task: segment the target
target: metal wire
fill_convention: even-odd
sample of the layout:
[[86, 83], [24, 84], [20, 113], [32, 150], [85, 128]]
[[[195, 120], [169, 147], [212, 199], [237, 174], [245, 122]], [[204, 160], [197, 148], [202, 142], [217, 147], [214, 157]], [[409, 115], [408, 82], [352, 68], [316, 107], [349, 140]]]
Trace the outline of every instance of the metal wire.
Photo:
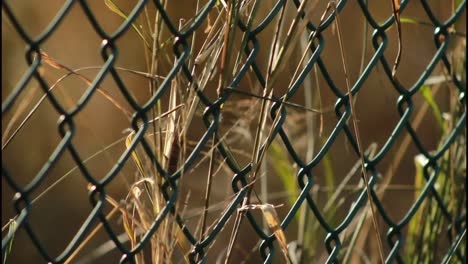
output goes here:
[[[214, 8], [218, 8], [216, 0], [208, 1], [191, 23], [180, 30], [165, 9], [162, 1], [153, 1], [167, 28], [174, 37], [173, 50], [176, 62], [155, 93], [144, 105], [138, 104], [128, 91], [115, 66], [116, 58], [120, 52], [116, 43], [143, 11], [150, 1], [139, 1], [122, 25], [112, 34], [107, 33], [100, 24], [85, 0], [65, 2], [47, 28], [36, 38], [29, 36], [6, 0], [1, 2], [5, 17], [27, 45], [25, 54], [29, 66], [26, 73], [2, 102], [2, 117], [10, 111], [31, 80], [37, 81], [60, 118], [58, 125], [61, 141], [42, 168], [24, 188], [19, 185], [2, 158], [2, 176], [6, 184], [16, 192], [13, 206], [18, 215], [16, 220], [17, 228], [25, 231], [44, 259], [51, 263], [63, 263], [77, 248], [96, 221], [103, 224], [109, 236], [123, 256], [121, 262], [135, 262], [135, 257], [149, 242], [165, 218], [172, 214], [179, 196], [178, 180], [183, 172], [193, 167], [195, 159], [200, 156], [211, 138], [220, 139], [217, 130], [221, 121], [222, 106], [232, 98], [248, 70], [252, 70], [259, 83], [265, 88], [265, 77], [256, 61], [259, 48], [267, 44], [259, 42], [259, 36], [266, 27], [275, 27], [274, 23], [286, 1], [279, 0], [262, 22], [254, 29], [239, 20], [236, 28], [246, 34], [245, 52], [247, 59], [238, 72], [230, 81], [218, 98], [212, 100], [201, 90], [188, 65], [188, 57], [191, 52], [189, 39], [200, 27]], [[372, 70], [381, 64], [385, 75], [399, 95], [396, 105], [400, 118], [391, 135], [375, 156], [364, 155], [365, 164], [369, 177], [370, 191], [378, 213], [382, 218], [387, 228], [387, 242], [390, 250], [386, 256], [386, 263], [404, 263], [400, 252], [404, 246], [405, 229], [425, 200], [435, 199], [450, 227], [447, 233], [451, 246], [445, 258], [465, 262], [466, 255], [457, 248], [466, 231], [466, 212], [460, 215], [450, 210], [434, 184], [441, 175], [441, 161], [448, 150], [464, 132], [466, 112], [465, 96], [466, 82], [454, 73], [447, 55], [447, 49], [454, 37], [449, 28], [461, 19], [467, 1], [462, 1], [449, 19], [443, 21], [435, 16], [426, 0], [420, 1], [425, 13], [431, 22], [436, 52], [419, 79], [410, 87], [404, 86], [392, 77], [392, 65], [383, 54], [390, 42], [386, 31], [396, 23], [391, 15], [382, 24], [376, 21], [364, 0], [358, 0], [360, 9], [372, 30], [372, 43], [374, 51], [367, 65], [351, 89], [353, 96], [362, 91]], [[274, 120], [279, 115], [272, 131], [272, 138], [281, 139], [298, 168], [296, 179], [301, 191], [294, 205], [281, 223], [281, 229], [286, 230], [302, 204], [306, 204], [327, 234], [324, 244], [329, 255], [326, 263], [336, 263], [341, 259], [342, 242], [339, 237], [368, 202], [367, 193], [363, 188], [343, 221], [334, 227], [327, 221], [309, 192], [315, 184], [314, 175], [311, 171], [321, 163], [340, 133], [344, 133], [355, 153], [360, 156], [357, 141], [348, 123], [351, 113], [349, 97], [335, 82], [322, 60], [322, 53], [325, 43], [322, 37], [323, 32], [329, 29], [336, 17], [332, 14], [320, 26], [308, 21], [307, 26], [309, 33], [317, 31], [317, 42], [310, 47], [311, 57], [297, 79], [280, 98], [268, 98], [272, 103], [269, 116]], [[101, 54], [104, 64], [80, 100], [73, 109], [67, 111], [54, 94], [49, 91], [49, 86], [39, 73], [39, 67], [44, 61], [40, 54], [43, 43], [52, 37], [72, 7], [78, 6], [84, 11], [86, 18], [103, 41]], [[85, 180], [94, 186], [89, 194], [92, 210], [84, 224], [59, 256], [53, 256], [42, 244], [28, 219], [32, 207], [30, 195], [42, 185], [59, 159], [66, 151], [71, 155]], [[84, 109], [95, 94], [104, 77], [112, 78], [133, 110], [131, 125], [135, 133], [132, 143], [105, 177], [98, 181], [87, 168], [72, 141], [77, 132], [74, 118]], [[164, 176], [166, 183], [160, 187], [166, 202], [149, 229], [136, 246], [130, 249], [121, 242], [102, 211], [106, 204], [106, 188], [114, 180], [137, 146], [142, 146], [158, 173]], [[167, 171], [152, 151], [151, 144], [144, 136], [150, 127], [151, 111], [162, 97], [169, 93], [171, 83], [177, 75], [183, 75], [192, 86], [204, 109], [203, 120], [206, 130], [191, 153], [178, 169]], [[280, 104], [298, 105], [289, 101], [299, 90], [304, 80], [314, 66], [318, 67], [320, 74], [336, 97], [335, 112], [338, 121], [324, 144], [311, 160], [303, 160], [291, 143], [294, 139], [287, 136], [284, 126], [288, 114]], [[404, 217], [398, 220], [391, 217], [382, 204], [376, 190], [379, 178], [378, 164], [395, 145], [395, 138], [408, 132], [418, 150], [427, 160], [423, 170], [426, 182], [420, 196], [414, 203]], [[462, 108], [459, 113], [460, 117], [439, 149], [431, 152], [425, 147], [410, 121], [414, 112], [413, 99], [440, 61], [444, 65], [454, 85]], [[230, 155], [224, 144], [217, 144], [218, 151], [232, 172], [232, 192], [236, 195], [215, 226], [199, 241], [194, 231], [184, 226], [181, 215], [175, 216], [192, 248], [189, 258], [193, 262], [206, 259], [206, 250], [211, 246], [230, 217], [236, 215], [238, 208], [248, 193], [249, 175], [255, 169], [252, 162], [241, 168]], [[258, 223], [251, 214], [247, 212], [249, 222], [262, 242], [259, 251], [265, 263], [271, 263], [273, 259], [282, 257], [273, 243], [276, 239], [275, 235], [268, 235], [262, 229], [262, 223]], [[3, 235], [2, 253], [4, 255], [15, 232]], [[337, 12], [347, 5], [345, 0], [337, 2]], [[404, 11], [409, 1], [401, 1], [400, 13]], [[301, 2], [294, 0], [297, 9]], [[261, 148], [269, 147], [265, 143]]]

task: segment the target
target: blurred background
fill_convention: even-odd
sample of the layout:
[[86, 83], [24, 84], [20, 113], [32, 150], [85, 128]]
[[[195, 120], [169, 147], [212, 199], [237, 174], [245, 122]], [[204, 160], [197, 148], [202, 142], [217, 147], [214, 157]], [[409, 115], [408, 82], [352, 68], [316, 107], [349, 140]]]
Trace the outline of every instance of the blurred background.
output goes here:
[[[45, 93], [36, 79], [31, 78], [8, 112], [2, 113], [2, 166], [21, 189], [33, 181], [61, 141], [57, 124], [60, 117], [49, 99], [41, 100]], [[80, 172], [69, 152], [65, 151], [41, 183], [30, 195], [29, 199], [34, 201], [27, 219], [41, 243], [50, 255], [56, 257], [63, 251], [93, 209], [88, 197], [89, 183]], [[86, 166], [95, 179], [102, 179], [111, 169], [125, 150], [125, 138], [131, 125], [128, 116], [97, 91], [74, 119], [76, 130], [72, 142]], [[75, 3], [63, 20], [47, 39], [40, 45], [40, 49], [57, 62], [93, 80], [104, 63], [101, 53], [102, 41], [79, 4]], [[376, 143], [378, 152], [389, 138], [400, 119], [396, 103], [399, 95], [384, 72], [382, 65], [377, 64], [356, 97], [356, 110], [363, 150]], [[320, 72], [317, 79], [311, 70], [310, 79], [314, 88], [314, 100], [311, 105], [324, 111], [323, 115], [311, 114], [299, 108], [288, 107], [288, 117], [284, 127], [301, 159], [309, 162], [311, 154], [315, 156], [337, 124], [338, 119], [332, 109], [337, 99]], [[378, 165], [379, 173], [392, 173], [391, 185], [404, 187], [389, 188], [381, 203], [394, 221], [403, 218], [414, 202], [415, 156], [419, 153], [414, 143], [410, 142], [398, 165], [394, 166], [399, 147], [409, 134], [405, 132], [398, 136], [393, 146]], [[404, 87], [409, 88], [420, 78], [437, 50], [434, 41], [434, 27], [419, 23], [402, 23], [402, 55], [397, 76]], [[151, 96], [148, 78], [131, 72], [148, 73], [149, 52], [135, 30], [128, 29], [116, 43], [118, 54], [115, 65], [125, 86], [140, 105], [146, 103]], [[365, 41], [365, 18], [357, 1], [348, 1], [339, 16], [350, 82], [354, 84], [375, 52], [371, 41], [372, 29], [369, 25]], [[23, 79], [29, 67], [27, 60], [28, 45], [21, 37], [2, 7], [2, 103]], [[327, 200], [325, 169], [332, 168], [336, 187], [359, 160], [344, 134], [340, 133], [327, 155], [328, 167], [321, 163], [312, 170], [316, 181], [315, 196], [318, 207], [322, 208]], [[6, 1], [18, 22], [30, 38], [34, 39], [45, 32], [66, 1], [51, 0], [47, 1]], [[181, 181], [180, 201], [185, 204], [187, 227], [195, 228], [200, 220], [209, 162], [199, 157]], [[65, 78], [66, 70], [43, 63], [39, 70], [40, 75], [52, 89], [51, 93], [65, 109], [72, 110], [90, 85], [74, 74]], [[215, 222], [234, 195], [231, 186], [233, 174], [220, 158], [215, 163], [221, 169], [214, 179], [212, 205], [207, 220], [210, 225]], [[330, 26], [323, 34], [325, 45], [321, 57], [336, 85], [346, 93], [346, 84], [341, 59], [336, 27]], [[249, 163], [256, 123], [243, 120], [229, 141], [239, 162]], [[15, 236], [8, 263], [39, 263], [44, 261], [24, 230], [20, 229]], [[233, 250], [233, 264], [247, 259], [246, 263], [257, 263], [261, 260], [257, 251], [251, 252], [259, 240], [245, 220], [240, 228], [239, 243]], [[287, 200], [292, 197], [268, 159], [268, 190], [271, 195], [267, 203], [284, 206], [277, 208], [279, 218], [283, 219], [291, 207]], [[119, 250], [114, 249], [95, 260], [86, 259], [94, 250], [110, 240], [102, 228], [85, 246], [72, 263], [116, 263], [121, 257]], [[125, 199], [137, 174], [137, 167], [130, 160], [106, 188], [107, 194], [118, 202]], [[234, 94], [228, 104], [219, 130], [226, 131], [244, 117], [250, 102], [261, 100], [245, 94]], [[437, 150], [442, 134], [433, 115], [428, 110], [415, 130], [426, 150]], [[87, 5], [104, 31], [110, 34], [121, 26], [124, 19], [111, 10], [104, 1], [88, 1]], [[187, 22], [195, 16], [197, 1], [168, 1], [167, 11], [174, 24]], [[8, 232], [7, 222], [17, 215], [13, 205], [14, 191], [2, 175], [2, 237]], [[284, 94], [304, 49], [296, 42], [297, 54], [293, 54], [286, 63], [275, 86], [275, 96]], [[262, 72], [266, 72], [276, 20], [259, 35], [260, 50], [256, 60]], [[208, 263], [214, 263], [227, 247], [234, 220], [232, 216], [230, 222], [218, 236], [208, 254]], [[166, 38], [168, 44], [162, 49], [159, 75], [166, 76], [174, 65], [175, 58], [168, 28], [164, 26], [162, 39]], [[203, 43], [219, 12], [214, 9], [195, 33], [193, 56], [204, 50]], [[130, 113], [134, 113], [111, 76], [107, 73], [100, 87]], [[391, 1], [369, 1], [368, 8], [376, 21], [383, 22], [392, 15]], [[188, 132], [188, 152], [207, 130], [198, 112]], [[358, 192], [349, 190], [340, 195], [341, 204], [336, 211], [336, 224], [343, 220]], [[430, 21], [419, 1], [410, 1], [401, 15], [419, 21]], [[450, 111], [450, 93], [457, 90], [448, 83], [440, 88], [434, 97], [442, 112]], [[448, 1], [427, 1], [438, 20], [445, 21], [454, 12]], [[386, 61], [393, 62], [397, 54], [398, 40], [396, 29], [392, 27], [388, 31], [389, 44], [385, 52]], [[456, 58], [464, 56], [464, 36], [454, 37], [447, 54]], [[261, 94], [258, 82], [252, 81], [253, 73], [249, 72], [241, 81], [239, 89]], [[310, 1], [314, 11], [309, 14], [309, 19], [317, 25], [328, 1]], [[326, 235], [323, 231], [316, 237], [321, 248], [313, 260], [323, 262], [328, 255], [322, 242]], [[253, 24], [258, 25], [273, 8], [273, 1], [265, 1], [259, 10], [260, 14]], [[217, 77], [209, 80], [204, 92], [211, 100], [216, 99]], [[411, 121], [426, 103], [420, 93], [412, 97], [415, 108]], [[285, 233], [288, 242], [297, 238], [298, 222], [294, 221]], [[287, 3], [285, 25], [290, 25], [296, 13], [293, 3]], [[116, 1], [115, 2], [127, 15], [138, 1]], [[138, 21], [144, 21], [145, 16], [152, 18], [156, 13], [154, 4], [150, 1]], [[303, 85], [289, 102], [306, 105]], [[455, 26], [457, 32], [466, 33], [466, 10]], [[315, 135], [306, 134], [305, 118], [313, 118]], [[123, 233], [122, 222], [116, 217], [113, 226], [118, 234]], [[375, 243], [365, 245], [365, 249], [375, 259]], [[430, 76], [440, 76], [444, 71], [440, 62]], [[307, 151], [308, 137], [314, 137], [314, 151]], [[284, 154], [293, 173], [297, 168], [289, 155]], [[388, 228], [379, 215], [378, 219], [384, 235]], [[348, 184], [357, 185], [360, 179], [356, 174]], [[166, 108], [169, 95], [165, 94], [160, 103]], [[384, 250], [388, 254], [390, 247], [384, 241]], [[261, 212], [254, 212], [255, 216], [261, 219]], [[284, 144], [278, 143], [279, 148], [284, 150]]]

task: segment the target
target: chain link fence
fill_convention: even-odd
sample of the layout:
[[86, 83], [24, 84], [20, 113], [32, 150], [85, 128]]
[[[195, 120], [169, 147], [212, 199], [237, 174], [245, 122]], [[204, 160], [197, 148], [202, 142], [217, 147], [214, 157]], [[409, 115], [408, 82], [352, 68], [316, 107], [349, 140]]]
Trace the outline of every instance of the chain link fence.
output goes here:
[[[170, 259], [193, 263], [222, 261], [243, 244], [254, 241], [253, 250], [238, 258], [252, 264], [255, 256], [267, 264], [285, 261], [297, 263], [309, 249], [303, 245], [313, 226], [320, 232], [307, 243], [319, 253], [308, 260], [335, 263], [349, 260], [358, 250], [349, 251], [359, 238], [352, 238], [353, 231], [368, 228], [369, 243], [359, 250], [380, 252], [386, 263], [405, 263], [411, 247], [423, 248], [437, 240], [445, 240], [433, 259], [444, 262], [462, 263], [466, 262], [466, 200], [458, 195], [465, 192], [464, 174], [465, 128], [465, 56], [452, 57], [455, 44], [464, 42], [465, 36], [455, 25], [465, 23], [466, 1], [454, 1], [450, 15], [443, 19], [435, 13], [432, 1], [401, 1], [399, 8], [402, 39], [410, 38], [403, 29], [410, 26], [430, 31], [434, 39], [423, 44], [435, 49], [431, 57], [421, 58], [426, 68], [411, 77], [413, 82], [399, 80], [400, 71], [391, 74], [398, 43], [395, 15], [391, 11], [377, 14], [367, 1], [336, 1], [336, 5], [295, 0], [266, 3], [262, 1], [213, 1], [199, 2], [195, 8], [179, 12], [196, 13], [189, 19], [183, 19], [176, 14], [180, 4], [158, 1], [134, 1], [133, 6], [125, 11], [112, 1], [105, 1], [108, 12], [124, 20], [113, 32], [88, 1], [65, 1], [48, 25], [36, 36], [30, 35], [10, 2], [2, 1], [2, 34], [7, 26], [26, 44], [27, 68], [21, 78], [7, 89], [2, 88], [2, 118], [15, 121], [14, 114], [21, 111], [21, 104], [33, 83], [39, 86], [58, 129], [60, 137], [52, 152], [33, 176], [21, 177], [17, 167], [29, 161], [13, 162], [6, 154], [24, 124], [16, 125], [20, 130], [2, 129], [2, 188], [10, 196], [2, 195], [2, 206], [15, 209], [2, 214], [2, 254], [7, 261], [15, 262], [14, 252], [22, 251], [24, 241], [30, 241], [43, 259], [50, 263], [62, 263], [74, 258], [98, 228], [104, 234], [113, 253], [123, 263], [172, 262], [141, 254], [156, 250], [164, 229], [177, 238], [165, 246], [177, 248]], [[61, 250], [44, 245], [46, 237], [31, 218], [37, 205], [33, 202], [54, 184], [54, 168], [65, 155], [73, 162], [76, 175], [88, 185], [88, 205], [91, 209], [80, 227]], [[131, 127], [126, 146], [110, 168], [96, 172], [81, 149], [79, 117], [97, 96], [104, 96], [128, 116], [127, 125]], [[93, 78], [56, 61], [44, 47], [55, 36], [73, 10], [81, 10], [80, 21], [87, 24], [102, 42], [99, 52], [103, 63]], [[363, 112], [372, 115], [374, 110], [360, 104], [364, 90], [381, 89], [369, 80], [376, 71], [392, 88], [392, 108], [384, 111], [398, 112], [398, 117], [379, 147], [358, 136], [356, 129], [365, 129], [355, 122]], [[326, 174], [329, 153], [334, 146], [350, 156], [347, 164], [356, 164], [348, 174], [357, 181], [353, 196], [342, 196], [349, 206], [341, 216], [330, 217], [314, 190], [325, 186], [319, 175]], [[389, 194], [389, 203], [383, 203], [383, 192], [390, 192], [389, 178], [383, 169], [407, 143], [416, 148], [416, 172], [402, 172], [409, 183], [420, 182], [412, 193], [409, 208], [400, 208], [398, 194]], [[162, 62], [147, 73], [134, 71], [151, 88], [149, 97], [141, 101], [128, 84], [125, 73], [118, 65], [119, 58], [137, 51], [122, 45], [124, 36], [130, 33], [149, 52], [145, 55]], [[347, 68], [346, 60], [339, 55], [354, 56], [346, 47], [347, 39], [339, 27], [362, 28], [363, 23], [340, 24], [341, 15], [349, 5], [354, 5], [352, 16], [363, 16], [369, 38], [363, 37], [369, 51], [359, 72]], [[314, 122], [317, 134], [320, 115], [333, 116], [331, 128], [316, 145], [317, 152], [306, 155], [309, 140], [293, 136], [288, 122], [307, 123], [312, 114]], [[293, 187], [282, 187], [283, 191], [297, 190], [287, 194], [280, 208], [269, 196], [265, 177], [271, 181], [282, 173], [264, 160], [281, 165], [274, 150], [279, 148], [293, 169], [288, 182]], [[64, 71], [86, 84], [86, 89], [70, 107], [53, 89], [58, 79], [47, 76], [46, 66]], [[251, 126], [265, 126], [257, 135], [246, 133], [255, 140], [249, 142], [230, 138], [226, 123], [249, 115], [265, 119]], [[220, 188], [230, 185], [230, 193], [218, 211], [212, 212], [214, 202], [209, 197], [214, 165], [219, 166], [226, 176]], [[428, 148], [423, 139], [426, 130], [419, 129], [416, 121], [424, 103], [438, 119], [428, 130], [441, 130], [440, 140], [431, 143], [435, 148]], [[110, 194], [118, 177], [134, 162], [135, 180], [130, 180], [128, 194], [117, 203]], [[317, 104], [298, 102], [298, 97], [309, 99], [306, 89], [317, 89], [318, 82], [310, 82], [311, 76], [321, 80], [320, 91], [335, 104], [327, 114], [325, 106], [315, 111]], [[297, 71], [293, 74], [287, 61], [284, 67], [271, 67], [262, 56], [276, 53], [279, 57], [299, 50]], [[452, 96], [449, 114], [437, 113], [436, 85]], [[429, 220], [435, 231], [418, 242], [413, 231]], [[203, 200], [196, 223], [188, 223], [191, 209], [187, 200]], [[425, 21], [404, 16], [409, 2], [416, 3]], [[336, 61], [328, 63], [324, 50], [334, 40]], [[142, 17], [156, 17], [156, 26], [149, 25], [151, 35], [145, 35]], [[248, 112], [240, 98], [261, 102], [255, 112]], [[347, 177], [337, 170], [333, 176], [337, 190]], [[102, 88], [107, 80], [112, 80], [115, 91], [111, 93]], [[234, 149], [243, 147], [250, 157], [243, 160]], [[110, 207], [122, 213], [119, 220], [111, 219]], [[402, 56], [414, 52], [402, 41], [401, 46]], [[288, 38], [292, 25], [297, 25], [297, 38]], [[209, 39], [211, 43], [200, 45], [195, 43], [195, 37]], [[330, 194], [325, 199], [338, 208], [339, 201]], [[137, 206], [148, 206], [147, 214], [135, 213]], [[403, 211], [398, 218], [388, 212], [396, 207]], [[256, 9], [265, 11], [261, 18], [251, 19]], [[158, 143], [157, 132], [171, 134]], [[302, 112], [299, 121], [292, 121], [295, 111]], [[297, 44], [287, 54], [287, 41]], [[94, 108], [94, 115], [98, 117], [103, 108]], [[361, 154], [366, 173], [360, 172]], [[2, 87], [10, 76], [3, 74]], [[43, 130], [39, 126], [37, 133], [56, 133]], [[67, 191], [57, 196], [67, 200]], [[278, 185], [286, 185], [285, 180], [276, 180]], [[272, 89], [274, 80], [281, 88]], [[239, 122], [230, 128], [241, 129]], [[355, 34], [353, 38], [362, 39], [362, 35]], [[80, 263], [93, 262], [92, 258]]]

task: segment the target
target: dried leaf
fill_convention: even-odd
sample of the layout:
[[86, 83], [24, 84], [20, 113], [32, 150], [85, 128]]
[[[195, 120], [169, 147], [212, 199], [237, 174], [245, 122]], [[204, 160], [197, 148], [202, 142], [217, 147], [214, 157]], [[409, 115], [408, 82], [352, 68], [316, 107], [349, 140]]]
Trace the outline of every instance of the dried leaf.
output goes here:
[[[69, 73], [77, 76], [84, 81], [87, 85], [91, 86], [92, 85], [92, 81], [85, 76], [66, 66], [60, 63], [46, 54], [45, 52], [41, 51], [40, 53], [42, 60], [50, 66], [59, 69], [67, 71]], [[115, 106], [119, 109], [125, 114], [128, 116], [126, 117], [131, 117], [133, 113], [131, 113], [126, 109], [111, 95], [106, 91], [102, 89], [99, 87], [97, 87], [97, 91], [100, 93]]]
[[164, 153], [163, 151], [164, 159], [164, 165], [170, 174], [176, 172], [180, 148], [178, 144], [178, 134], [177, 127], [178, 111], [172, 111], [173, 109], [177, 108], [177, 88], [176, 80], [173, 80], [170, 94], [169, 103], [169, 107], [168, 111], [172, 112], [168, 116], [168, 120], [166, 128], [166, 135], [164, 145]]
[[266, 222], [278, 241], [287, 263], [291, 263], [288, 251], [287, 245], [287, 241], [283, 230], [280, 223], [279, 218], [275, 209], [275, 208], [283, 205], [276, 206], [269, 204], [260, 204], [258, 205], [252, 204], [243, 207], [239, 209], [240, 211], [244, 210], [257, 209], [261, 210], [266, 221]]
[[[142, 177], [145, 178], [145, 175], [143, 166], [140, 158], [135, 150], [133, 150], [131, 154], [134, 161]], [[125, 141], [126, 148], [128, 149], [130, 146], [135, 132], [133, 130], [127, 137]]]

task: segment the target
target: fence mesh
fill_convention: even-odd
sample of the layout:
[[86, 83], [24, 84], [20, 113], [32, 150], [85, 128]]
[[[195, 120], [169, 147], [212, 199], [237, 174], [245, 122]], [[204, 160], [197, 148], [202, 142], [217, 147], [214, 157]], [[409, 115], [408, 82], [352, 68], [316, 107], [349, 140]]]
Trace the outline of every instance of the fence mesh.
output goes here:
[[[163, 1], [138, 1], [128, 13], [122, 11], [123, 22], [114, 32], [109, 32], [87, 1], [65, 1], [48, 26], [37, 37], [29, 34], [8, 1], [2, 1], [3, 22], [13, 29], [27, 45], [25, 56], [29, 68], [10, 91], [3, 91], [2, 117], [11, 116], [31, 82], [38, 83], [53, 110], [59, 115], [57, 126], [61, 140], [38, 172], [25, 183], [12, 170], [14, 165], [2, 158], [2, 184], [13, 191], [14, 197], [2, 197], [2, 206], [13, 206], [16, 218], [3, 228], [2, 253], [4, 257], [21, 244], [14, 243], [19, 231], [24, 231], [46, 262], [61, 263], [70, 258], [96, 226], [100, 225], [120, 255], [122, 262], [138, 262], [140, 253], [147, 250], [152, 242], [169, 219], [180, 227], [178, 242], [184, 240], [189, 247], [185, 259], [191, 262], [206, 262], [210, 254], [226, 256], [229, 249], [228, 243], [216, 241], [231, 220], [227, 237], [234, 241], [236, 224], [250, 226], [259, 243], [255, 250], [265, 263], [284, 260], [279, 230], [286, 232], [305, 210], [309, 212], [308, 220], [324, 232], [324, 236], [314, 238], [326, 253], [326, 263], [339, 263], [345, 258], [350, 237], [344, 235], [352, 229], [358, 229], [360, 219], [372, 226], [371, 215], [376, 215], [382, 235], [383, 253], [386, 263], [403, 263], [411, 221], [423, 214], [428, 219], [432, 217], [424, 205], [430, 203], [445, 224], [443, 230], [433, 235], [446, 237], [447, 245], [439, 260], [466, 262], [465, 244], [466, 216], [464, 197], [456, 202], [447, 198], [447, 185], [460, 175], [450, 175], [450, 169], [464, 173], [464, 162], [457, 164], [457, 152], [464, 152], [466, 104], [465, 97], [466, 82], [464, 74], [458, 71], [450, 54], [454, 43], [466, 37], [455, 29], [455, 24], [464, 21], [466, 1], [459, 1], [448, 18], [441, 20], [435, 13], [428, 0], [417, 2], [425, 17], [424, 24], [404, 17], [409, 1], [400, 1], [401, 27], [414, 23], [433, 32], [433, 41], [425, 44], [435, 46], [435, 51], [414, 83], [406, 85], [392, 75], [394, 55], [384, 54], [390, 45], [398, 45], [395, 15], [389, 12], [383, 22], [378, 22], [365, 0], [357, 0], [359, 15], [365, 17], [371, 37], [368, 42], [371, 55], [350, 88], [352, 97], [347, 91], [346, 82], [337, 81], [330, 67], [324, 62], [325, 34], [333, 31], [335, 39], [340, 37], [340, 14], [351, 1], [336, 1], [336, 8], [330, 4], [328, 12], [299, 0], [273, 2], [262, 20], [253, 24], [241, 10], [252, 12], [263, 4], [258, 1], [208, 1], [201, 3], [193, 18], [178, 21]], [[79, 230], [59, 254], [45, 247], [30, 216], [35, 206], [32, 202], [37, 196], [37, 190], [43, 190], [51, 183], [47, 179], [60, 158], [68, 154], [79, 170], [79, 176], [89, 184], [89, 201], [92, 209]], [[95, 77], [86, 79], [87, 89], [70, 109], [52, 90], [50, 83], [41, 70], [44, 64], [67, 71], [69, 75], [78, 75], [77, 71], [66, 68], [44, 53], [43, 44], [53, 38], [72, 8], [79, 8], [102, 42], [100, 53], [103, 64]], [[92, 98], [104, 93], [100, 87], [105, 79], [113, 79], [124, 102], [132, 133], [126, 148], [112, 168], [99, 177], [87, 167], [87, 161], [79, 150], [77, 118], [88, 106]], [[120, 207], [111, 203], [108, 189], [127, 164], [135, 160], [134, 154], [144, 156], [145, 166], [161, 179], [156, 185], [154, 181], [139, 185], [144, 193], [149, 189], [160, 194], [161, 207], [153, 210], [148, 226], [143, 227], [133, 243], [123, 239], [108, 216], [110, 206]], [[140, 103], [126, 84], [121, 69], [115, 65], [120, 55], [128, 51], [119, 47], [119, 41], [125, 33], [132, 31], [142, 34], [138, 18], [150, 14], [160, 19], [160, 27], [168, 37], [160, 40], [161, 53], [156, 55], [173, 62], [160, 80], [146, 74], [154, 89], [149, 99]], [[344, 135], [356, 162], [362, 153], [367, 177], [356, 168], [363, 181], [343, 218], [332, 222], [311, 191], [318, 185], [315, 169], [326, 161], [326, 156], [339, 137]], [[180, 210], [183, 200], [181, 183], [188, 172], [197, 168], [198, 160], [215, 156], [223, 163], [224, 172], [230, 179], [231, 197], [221, 212], [200, 235], [200, 227], [186, 224], [186, 215]], [[359, 106], [359, 95], [365, 90], [381, 88], [368, 85], [368, 78], [378, 67], [397, 95], [392, 111], [398, 111], [399, 118], [382, 145], [372, 151], [365, 152], [353, 125], [353, 109], [350, 98]], [[324, 138], [320, 148], [310, 157], [303, 156], [296, 138], [289, 133], [287, 125], [295, 108], [310, 113], [312, 107], [297, 104], [295, 96], [305, 93], [307, 77], [320, 75], [335, 104], [331, 112], [337, 117], [334, 127]], [[385, 188], [381, 165], [392, 149], [403, 148], [398, 138], [406, 135], [417, 150], [422, 185], [409, 209], [400, 217], [392, 217], [382, 200], [381, 190]], [[261, 201], [260, 181], [271, 174], [259, 176], [263, 157], [277, 143], [287, 151], [291, 166], [296, 169], [289, 180], [298, 193], [288, 195], [292, 201], [285, 214], [278, 217], [281, 228], [268, 228], [262, 216], [274, 215], [275, 209], [266, 206], [268, 201]], [[239, 96], [258, 99], [268, 108], [267, 133], [259, 138], [255, 154], [246, 162], [242, 163], [232, 149], [233, 141], [223, 137], [222, 125], [229, 120], [228, 107], [241, 109]], [[457, 101], [452, 102], [451, 125], [444, 126], [443, 135], [435, 150], [427, 148], [414, 121], [418, 108], [415, 98], [434, 89], [437, 79], [434, 73], [438, 64], [444, 68], [442, 81]], [[293, 20], [283, 26], [285, 33], [296, 18], [298, 31], [303, 27], [307, 52], [299, 72], [291, 74], [286, 67], [280, 68], [277, 76], [260, 63], [259, 50], [274, 49], [261, 34], [272, 29], [286, 16]], [[164, 153], [155, 151], [153, 137], [147, 136], [155, 130], [170, 130], [171, 122], [157, 123], [164, 118], [176, 116], [180, 110], [176, 105], [185, 95], [194, 106], [194, 122], [199, 122], [203, 132], [193, 145], [182, 154], [184, 143], [179, 135], [175, 135]], [[205, 90], [206, 81], [195, 67], [211, 64], [214, 69], [223, 63], [232, 70], [212, 74], [222, 76], [217, 92]], [[194, 54], [193, 40], [195, 35], [210, 34], [208, 25], [217, 29], [212, 40], [212, 48], [204, 47], [205, 54]], [[240, 47], [237, 54], [225, 56], [227, 34], [237, 34], [238, 42], [229, 42]], [[296, 77], [282, 89], [271, 90], [272, 75], [278, 80]], [[296, 262], [294, 255], [302, 249], [298, 239], [296, 251], [289, 242], [289, 261]], [[227, 244], [224, 253], [209, 251], [215, 243]], [[261, 87], [257, 93], [243, 89], [248, 81]], [[144, 47], [154, 51], [152, 38], [134, 37], [140, 41], [151, 39]], [[434, 112], [438, 105], [427, 96], [426, 100]], [[311, 10], [324, 17], [320, 19], [309, 19]], [[254, 206], [262, 203], [263, 215], [259, 217]], [[203, 190], [208, 184], [198, 179], [198, 188]], [[2, 140], [2, 153], [11, 141]], [[369, 236], [373, 243], [375, 230], [371, 226]], [[177, 84], [189, 88], [175, 92]], [[215, 14], [224, 14], [218, 17], [225, 26], [220, 27]], [[173, 126], [184, 126], [181, 121], [172, 121]], [[172, 110], [166, 113], [158, 110], [167, 106]], [[336, 175], [337, 184], [346, 177]], [[339, 68], [347, 65], [338, 59]], [[467, 60], [458, 57], [464, 67]], [[198, 200], [206, 199], [202, 191]], [[282, 45], [289, 40], [284, 34]], [[153, 8], [155, 13], [147, 14], [149, 8]], [[369, 193], [373, 207], [369, 207]], [[339, 46], [334, 52], [341, 54]]]

